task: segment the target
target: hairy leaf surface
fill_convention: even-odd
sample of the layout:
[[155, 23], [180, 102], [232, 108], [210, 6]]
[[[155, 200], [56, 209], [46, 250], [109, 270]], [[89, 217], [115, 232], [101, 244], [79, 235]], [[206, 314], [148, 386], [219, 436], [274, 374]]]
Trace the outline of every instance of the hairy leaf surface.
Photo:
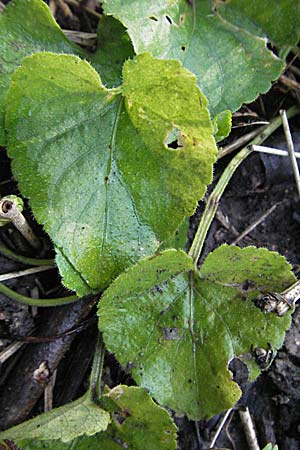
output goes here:
[[59, 441], [45, 441], [41, 442], [24, 440], [18, 441], [18, 446], [23, 450], [38, 450], [42, 449], [57, 450], [120, 450], [126, 448], [133, 450], [176, 450], [176, 426], [167, 412], [159, 406], [155, 404], [147, 392], [143, 388], [130, 387], [122, 385], [114, 388], [103, 397], [102, 402], [108, 411], [112, 412], [112, 421], [107, 430], [90, 437], [80, 437], [70, 443], [63, 443]]
[[118, 360], [132, 375], [138, 384], [148, 389], [158, 402], [194, 419], [210, 417], [234, 405], [240, 396], [240, 389], [231, 379], [228, 363], [235, 357], [242, 357], [245, 362], [253, 360], [253, 351], [256, 347], [268, 349], [271, 343], [275, 352], [281, 345], [291, 320], [290, 313], [283, 317], [264, 313], [254, 305], [253, 300], [259, 293], [274, 290], [279, 292], [295, 281], [290, 266], [282, 256], [264, 249], [230, 247], [226, 245], [209, 254], [199, 274], [194, 271], [191, 259], [181, 251], [168, 250], [154, 257], [142, 260], [119, 277], [107, 290], [99, 303], [99, 326], [108, 349], [115, 354]]
[[216, 151], [206, 100], [197, 87], [195, 77], [178, 62], [156, 59], [146, 53], [126, 63], [123, 72], [123, 96], [120, 89], [106, 90], [94, 69], [87, 63], [74, 56], [40, 53], [24, 59], [22, 67], [14, 74], [8, 96], [7, 120], [9, 157], [13, 158], [12, 166], [22, 194], [30, 199], [30, 204], [37, 220], [44, 225], [57, 250], [57, 262], [64, 279], [65, 285], [80, 295], [105, 288], [113, 278], [138, 259], [155, 251], [161, 243], [173, 234], [185, 217], [191, 215], [211, 180]]
[[[215, 9], [214, 1], [206, 0], [194, 0], [189, 2], [185, 0], [156, 0], [150, 2], [146, 0], [104, 0], [105, 12], [119, 19], [127, 28], [137, 54], [149, 50], [154, 56], [162, 58], [173, 58], [182, 61], [183, 65], [197, 75], [199, 85], [209, 101], [210, 112], [214, 115], [226, 109], [233, 111], [237, 110], [242, 103], [254, 100], [260, 93], [265, 92], [271, 87], [271, 82], [277, 78], [284, 66], [283, 62], [277, 59], [272, 52], [267, 49], [265, 40], [248, 28], [248, 23], [245, 19], [245, 12], [238, 9], [239, 1], [233, 2], [234, 20], [231, 24], [231, 13], [226, 21]], [[287, 0], [277, 0], [276, 11], [284, 15], [283, 21], [294, 43], [295, 38], [285, 10]], [[264, 18], [265, 23], [270, 22], [273, 16], [272, 5], [265, 10], [256, 0], [252, 14], [268, 14]], [[251, 8], [252, 2], [248, 2], [247, 9]], [[266, 32], [272, 31], [267, 27]], [[267, 0], [260, 3], [266, 4]], [[239, 22], [239, 27], [234, 23]]]
[[108, 412], [102, 409], [97, 405], [89, 400], [86, 395], [73, 402], [40, 415], [28, 421], [0, 433], [0, 439], [7, 439], [13, 441], [17, 441], [25, 439], [44, 440], [60, 439], [63, 443], [73, 440], [78, 436], [84, 435], [91, 436], [101, 431], [106, 430], [110, 421], [110, 416]]

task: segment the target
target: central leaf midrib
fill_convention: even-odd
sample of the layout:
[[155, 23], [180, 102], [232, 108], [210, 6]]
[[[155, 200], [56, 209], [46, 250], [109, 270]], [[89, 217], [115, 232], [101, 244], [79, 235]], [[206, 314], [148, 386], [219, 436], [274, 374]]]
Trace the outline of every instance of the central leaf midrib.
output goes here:
[[108, 227], [109, 221], [108, 222], [109, 208], [109, 200], [108, 202], [109, 194], [110, 178], [112, 169], [114, 153], [115, 149], [116, 137], [119, 122], [123, 105], [123, 97], [120, 95], [118, 102], [117, 111], [114, 123], [112, 129], [111, 137], [109, 147], [109, 157], [107, 162], [107, 166], [105, 178], [105, 214], [103, 230], [102, 236], [101, 251], [99, 254], [101, 256], [104, 248], [105, 242], [107, 238]]

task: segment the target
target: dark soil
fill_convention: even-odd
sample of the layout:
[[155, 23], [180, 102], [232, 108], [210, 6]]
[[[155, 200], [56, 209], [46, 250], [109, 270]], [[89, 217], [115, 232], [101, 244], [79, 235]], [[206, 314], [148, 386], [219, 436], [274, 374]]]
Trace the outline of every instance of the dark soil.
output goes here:
[[[24, 346], [0, 366], [0, 428], [4, 429], [43, 411], [43, 393], [46, 385], [57, 368], [57, 373], [54, 391], [54, 407], [66, 403], [78, 397], [86, 390], [96, 337], [95, 298], [86, 298], [77, 303], [59, 308], [36, 309], [21, 305], [0, 294], [0, 352], [13, 342], [22, 341]], [[242, 247], [248, 245], [255, 245], [279, 252], [285, 256], [298, 274], [300, 257], [300, 218], [299, 201], [288, 159], [252, 154], [241, 166], [232, 179], [221, 201], [217, 218], [213, 222], [204, 251], [204, 255], [224, 242], [231, 243], [251, 224], [275, 204], [277, 208], [238, 244]], [[243, 389], [243, 396], [234, 409], [217, 442], [217, 447], [238, 450], [249, 449], [237, 410], [241, 407], [248, 406], [255, 423], [257, 435], [261, 449], [269, 442], [278, 444], [280, 450], [300, 450], [300, 341], [299, 314], [296, 309], [291, 330], [287, 334], [285, 342], [271, 367], [261, 375], [255, 383], [248, 383], [244, 365], [234, 360], [230, 367]], [[175, 417], [179, 430], [179, 450], [207, 449], [219, 423], [222, 415], [196, 424], [181, 417]], [[14, 279], [7, 282], [8, 286], [23, 294], [42, 297], [51, 296], [58, 297], [69, 294], [63, 289], [55, 269], [47, 272]], [[278, 113], [278, 109], [296, 102], [291, 93], [276, 85], [268, 95], [262, 97], [250, 107], [258, 116], [268, 120]], [[37, 255], [10, 225], [0, 228], [0, 242], [21, 254], [39, 257], [52, 257], [51, 244], [44, 235], [45, 243], [43, 254]], [[61, 9], [57, 9], [57, 17], [61, 26], [90, 32], [95, 30], [96, 20], [84, 11], [70, 7], [72, 15], [67, 17]], [[132, 383], [111, 355], [106, 355], [104, 371], [104, 382], [111, 386], [121, 383]], [[0, 154], [0, 187], [1, 195], [16, 193], [18, 188], [11, 178], [9, 161], [3, 148]], [[24, 264], [9, 259], [0, 255], [0, 274], [27, 268]], [[191, 220], [190, 239], [196, 229], [203, 207], [202, 201], [195, 215]], [[232, 156], [219, 160], [215, 170], [215, 180], [219, 176]], [[31, 374], [43, 364], [42, 376], [33, 382]], [[43, 233], [28, 212], [28, 217], [39, 236]], [[279, 146], [284, 137], [279, 134], [271, 145]], [[232, 135], [237, 136], [250, 129], [246, 127], [235, 131]], [[90, 1], [87, 6], [95, 9], [97, 3]], [[300, 125], [292, 121], [295, 133]], [[233, 141], [232, 136], [225, 144]], [[298, 134], [293, 138], [298, 141]]]

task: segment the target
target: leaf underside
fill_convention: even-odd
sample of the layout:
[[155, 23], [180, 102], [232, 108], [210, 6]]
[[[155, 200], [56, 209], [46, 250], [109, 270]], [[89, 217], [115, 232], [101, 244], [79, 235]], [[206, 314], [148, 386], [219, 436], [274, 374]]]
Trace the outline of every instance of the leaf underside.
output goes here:
[[88, 63], [74, 56], [40, 53], [24, 59], [23, 64], [13, 76], [7, 100], [6, 126], [8, 131], [8, 154], [13, 159], [12, 168], [22, 194], [30, 200], [30, 205], [37, 220], [44, 225], [57, 250], [57, 263], [66, 286], [81, 295], [104, 289], [116, 275], [140, 258], [153, 253], [161, 243], [173, 234], [185, 217], [191, 215], [211, 180], [216, 151], [206, 100], [197, 87], [195, 77], [176, 61], [164, 61], [145, 54], [125, 63], [123, 71], [123, 88], [109, 90], [104, 87], [97, 73]]
[[[261, 312], [252, 301], [261, 292], [280, 291], [295, 281], [289, 264], [279, 254], [251, 247], [242, 250], [236, 247], [222, 246], [208, 256], [199, 274], [194, 271], [191, 259], [182, 252], [168, 250], [154, 257], [143, 260], [123, 274], [108, 288], [99, 303], [99, 326], [108, 350], [114, 353], [121, 364], [130, 372], [137, 383], [148, 389], [158, 402], [180, 413], [185, 413], [192, 419], [207, 418], [233, 406], [240, 396], [240, 388], [232, 381], [228, 363], [235, 357], [241, 357], [250, 367], [254, 364], [252, 350], [257, 347], [268, 349], [270, 343], [275, 351], [282, 346], [285, 332], [289, 327], [291, 319], [290, 314], [282, 317]], [[256, 363], [257, 375], [261, 370]]]
[[[155, 0], [150, 3], [146, 0], [134, 0], [125, 2], [121, 0], [104, 0], [103, 4], [106, 14], [111, 14], [123, 23], [127, 28], [137, 54], [148, 51], [157, 57], [178, 59], [197, 76], [199, 85], [208, 99], [211, 113], [215, 115], [226, 109], [236, 111], [243, 103], [252, 101], [261, 93], [268, 91], [273, 80], [277, 79], [284, 66], [283, 62], [276, 58], [272, 52], [267, 49], [265, 39], [261, 38], [255, 27], [247, 25], [257, 17], [264, 15], [263, 23], [270, 23], [274, 15], [273, 4], [269, 2], [268, 8], [264, 8], [265, 1], [247, 2], [247, 9], [239, 6], [239, 1], [229, 2], [230, 11], [226, 10], [227, 4], [221, 6], [227, 14], [225, 19], [219, 12], [218, 8], [211, 0], [194, 0], [190, 2], [183, 0]], [[276, 4], [277, 17], [283, 16], [279, 24], [284, 24], [287, 31], [279, 42], [294, 42], [299, 32], [299, 20], [295, 32], [289, 21], [290, 14], [285, 12], [287, 0], [278, 0]], [[268, 26], [264, 28], [273, 38], [275, 26]], [[247, 15], [250, 9], [252, 14], [248, 19]], [[299, 9], [297, 0], [296, 5], [293, 9]], [[299, 13], [292, 21], [297, 20]]]

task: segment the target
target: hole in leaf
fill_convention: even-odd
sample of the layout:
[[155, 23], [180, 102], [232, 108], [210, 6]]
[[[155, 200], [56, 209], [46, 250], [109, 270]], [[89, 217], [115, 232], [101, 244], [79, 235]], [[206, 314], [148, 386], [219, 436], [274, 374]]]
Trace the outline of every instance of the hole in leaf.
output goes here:
[[158, 20], [158, 18], [154, 16], [150, 16], [149, 19], [157, 22]]
[[172, 25], [173, 23], [172, 19], [168, 16], [167, 15], [165, 16], [167, 21]]
[[163, 338], [166, 340], [176, 340], [180, 339], [179, 333], [179, 329], [174, 327], [175, 328], [162, 328], [163, 334]]
[[175, 150], [183, 147], [182, 138], [180, 131], [178, 128], [174, 127], [171, 131], [168, 132], [165, 142], [168, 148], [172, 149], [176, 149]]
[[245, 280], [241, 285], [241, 288], [242, 292], [252, 291], [256, 289], [257, 289], [256, 285], [253, 281], [249, 280]]
[[179, 144], [177, 139], [173, 141], [169, 144], [168, 143], [168, 147], [173, 149], [177, 149], [181, 147]]
[[184, 51], [186, 50], [186, 46], [182, 45], [184, 46], [181, 46], [181, 50]]

